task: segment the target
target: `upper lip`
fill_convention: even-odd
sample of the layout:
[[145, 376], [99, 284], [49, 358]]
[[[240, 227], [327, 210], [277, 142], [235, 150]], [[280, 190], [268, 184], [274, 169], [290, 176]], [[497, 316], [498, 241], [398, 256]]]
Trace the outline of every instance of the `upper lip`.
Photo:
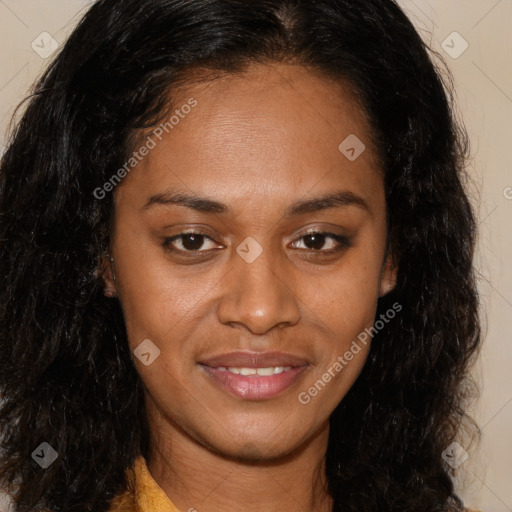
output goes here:
[[200, 361], [201, 364], [211, 367], [234, 367], [259, 368], [281, 366], [290, 366], [292, 367], [305, 366], [309, 364], [307, 360], [301, 357], [290, 354], [278, 352], [253, 352], [240, 351], [222, 354]]

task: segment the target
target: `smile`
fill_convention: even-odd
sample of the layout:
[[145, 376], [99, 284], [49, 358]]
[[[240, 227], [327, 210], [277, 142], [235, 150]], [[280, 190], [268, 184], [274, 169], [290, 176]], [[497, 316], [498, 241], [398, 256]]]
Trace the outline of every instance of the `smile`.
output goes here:
[[[246, 368], [231, 368], [234, 372], [229, 369], [222, 367], [214, 368], [206, 366], [202, 366], [206, 374], [214, 385], [232, 395], [248, 400], [262, 400], [269, 399], [281, 394], [290, 388], [295, 384], [307, 366], [294, 367]], [[251, 373], [247, 375], [243, 375], [244, 370]], [[239, 370], [241, 373], [234, 373]]]
[[260, 368], [238, 367], [228, 367], [230, 368], [223, 367], [219, 367], [215, 369], [222, 371], [228, 371], [234, 374], [246, 376], [254, 375], [263, 376], [268, 376], [281, 373], [284, 371], [289, 371], [293, 367], [289, 366], [285, 367], [281, 366], [274, 366], [276, 367], [269, 366], [271, 367]]

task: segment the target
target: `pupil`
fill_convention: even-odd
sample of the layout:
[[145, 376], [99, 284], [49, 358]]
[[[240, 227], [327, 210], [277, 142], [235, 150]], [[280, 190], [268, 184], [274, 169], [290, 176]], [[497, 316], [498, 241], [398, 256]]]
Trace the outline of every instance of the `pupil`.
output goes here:
[[[305, 242], [308, 247], [308, 248], [315, 249], [321, 249], [323, 246], [325, 242], [325, 235], [321, 234], [309, 234], [311, 235], [306, 235]], [[308, 239], [313, 242], [311, 243], [313, 244], [308, 244]]]
[[[192, 251], [197, 250], [201, 247], [203, 243], [204, 235], [194, 234], [187, 234], [182, 236], [182, 241], [184, 248]], [[190, 241], [191, 239], [191, 244], [186, 241]]]

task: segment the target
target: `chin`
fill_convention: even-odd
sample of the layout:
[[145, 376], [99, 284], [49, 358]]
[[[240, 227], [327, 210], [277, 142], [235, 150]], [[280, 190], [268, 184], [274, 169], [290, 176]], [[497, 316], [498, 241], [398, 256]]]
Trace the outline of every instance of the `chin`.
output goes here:
[[295, 451], [298, 447], [294, 444], [293, 445], [283, 444], [285, 442], [269, 443], [269, 440], [251, 440], [244, 443], [229, 443], [225, 446], [218, 446], [214, 447], [214, 451], [223, 457], [245, 462], [252, 461], [270, 461], [283, 458]]
[[205, 437], [201, 439], [202, 443], [211, 451], [216, 453], [222, 457], [246, 461], [271, 460], [280, 459], [289, 455], [305, 444], [308, 438], [307, 432], [296, 432], [292, 433], [278, 424], [277, 424], [263, 431], [254, 427], [249, 431], [234, 431], [231, 429], [227, 430], [217, 431], [218, 436], [212, 438], [212, 429], [205, 433]]

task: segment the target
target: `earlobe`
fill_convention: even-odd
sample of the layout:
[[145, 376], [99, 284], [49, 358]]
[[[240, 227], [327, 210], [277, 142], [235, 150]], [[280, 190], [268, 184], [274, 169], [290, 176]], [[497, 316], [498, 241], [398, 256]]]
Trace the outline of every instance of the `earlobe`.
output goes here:
[[100, 272], [104, 285], [104, 295], [111, 298], [116, 297], [117, 293], [116, 280], [114, 268], [114, 260], [110, 255], [106, 255], [101, 258]]
[[392, 256], [393, 255], [388, 255], [386, 259], [382, 270], [380, 284], [379, 297], [382, 297], [387, 294], [394, 289], [396, 285], [397, 273], [398, 268]]

